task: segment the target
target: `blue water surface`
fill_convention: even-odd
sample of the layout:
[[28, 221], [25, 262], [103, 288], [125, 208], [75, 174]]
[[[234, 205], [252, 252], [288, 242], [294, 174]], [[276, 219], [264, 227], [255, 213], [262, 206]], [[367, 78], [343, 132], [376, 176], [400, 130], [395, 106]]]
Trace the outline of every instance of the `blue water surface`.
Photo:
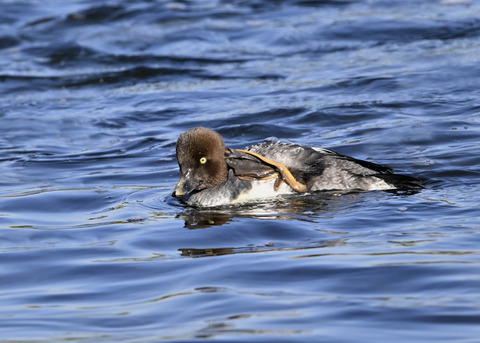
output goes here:
[[[0, 2], [0, 342], [378, 342], [480, 342], [480, 3], [473, 0], [248, 1], [163, 1], [24, 0]], [[200, 124], [221, 132], [229, 147], [242, 147], [269, 138], [334, 149], [338, 152], [392, 167], [395, 171], [420, 178], [427, 188], [417, 193], [368, 192], [343, 194], [321, 193], [281, 198], [243, 206], [205, 209], [189, 208], [170, 196], [179, 176], [175, 155], [175, 142], [180, 133]]]

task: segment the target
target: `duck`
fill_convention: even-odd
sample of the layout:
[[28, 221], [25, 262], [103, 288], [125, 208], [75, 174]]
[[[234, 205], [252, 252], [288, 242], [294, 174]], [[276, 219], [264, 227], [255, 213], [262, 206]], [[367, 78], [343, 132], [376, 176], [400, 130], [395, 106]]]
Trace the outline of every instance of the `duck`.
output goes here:
[[172, 195], [187, 205], [197, 207], [211, 207], [249, 203], [283, 195], [328, 191], [350, 192], [379, 190], [384, 191], [406, 191], [424, 188], [419, 180], [411, 176], [396, 174], [388, 167], [351, 157], [328, 149], [303, 145], [294, 143], [269, 140], [241, 149], [227, 148], [223, 137], [216, 131], [203, 127], [195, 127], [179, 135], [176, 145], [176, 156], [181, 175]]

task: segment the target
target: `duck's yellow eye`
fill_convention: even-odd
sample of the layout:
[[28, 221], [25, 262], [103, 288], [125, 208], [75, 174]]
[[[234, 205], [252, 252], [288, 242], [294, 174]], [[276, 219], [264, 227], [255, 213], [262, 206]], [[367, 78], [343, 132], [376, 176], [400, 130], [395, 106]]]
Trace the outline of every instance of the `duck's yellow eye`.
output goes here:
[[206, 157], [201, 157], [200, 159], [200, 163], [203, 164], [205, 164], [207, 161]]

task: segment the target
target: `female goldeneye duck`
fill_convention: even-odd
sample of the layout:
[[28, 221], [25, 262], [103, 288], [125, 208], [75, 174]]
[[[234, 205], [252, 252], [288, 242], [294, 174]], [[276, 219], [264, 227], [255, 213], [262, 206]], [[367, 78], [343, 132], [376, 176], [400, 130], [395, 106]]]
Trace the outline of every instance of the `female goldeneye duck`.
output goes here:
[[391, 190], [407, 190], [423, 188], [418, 180], [409, 176], [394, 174], [390, 168], [340, 154], [331, 150], [291, 143], [267, 142], [254, 145], [243, 150], [227, 148], [221, 135], [214, 131], [203, 127], [196, 127], [185, 132], [179, 136], [176, 147], [176, 155], [180, 169], [181, 177], [172, 195], [183, 200], [187, 205], [206, 207], [248, 202], [280, 195], [300, 192], [329, 190], [348, 191]]

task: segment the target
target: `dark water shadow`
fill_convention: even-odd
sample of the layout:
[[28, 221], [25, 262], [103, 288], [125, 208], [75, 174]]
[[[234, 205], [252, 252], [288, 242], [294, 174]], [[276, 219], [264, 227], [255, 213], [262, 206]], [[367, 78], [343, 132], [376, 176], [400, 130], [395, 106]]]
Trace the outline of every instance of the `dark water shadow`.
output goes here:
[[336, 239], [334, 240], [323, 240], [301, 244], [301, 243], [285, 245], [287, 244], [270, 243], [262, 245], [253, 245], [238, 247], [229, 247], [207, 248], [179, 248], [178, 250], [183, 257], [206, 257], [228, 255], [234, 254], [257, 253], [272, 251], [289, 251], [306, 250], [339, 246], [347, 244], [346, 240], [342, 239]]

